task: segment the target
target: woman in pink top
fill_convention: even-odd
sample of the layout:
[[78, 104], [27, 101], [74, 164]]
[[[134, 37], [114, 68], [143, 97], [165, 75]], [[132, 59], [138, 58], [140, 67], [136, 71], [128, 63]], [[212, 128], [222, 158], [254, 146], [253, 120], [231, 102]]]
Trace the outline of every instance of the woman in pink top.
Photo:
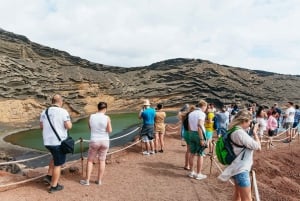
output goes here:
[[273, 109], [272, 114], [268, 119], [267, 122], [267, 129], [269, 138], [269, 142], [270, 146], [273, 146], [272, 141], [273, 136], [277, 134], [276, 133], [278, 126], [277, 117], [278, 119], [278, 113], [275, 109], [274, 111]]

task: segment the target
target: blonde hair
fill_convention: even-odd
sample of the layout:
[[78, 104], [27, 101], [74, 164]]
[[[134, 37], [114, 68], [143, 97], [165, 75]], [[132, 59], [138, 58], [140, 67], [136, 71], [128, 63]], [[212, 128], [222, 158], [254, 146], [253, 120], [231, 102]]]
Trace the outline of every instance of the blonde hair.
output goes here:
[[207, 106], [207, 102], [204, 100], [200, 100], [198, 104], [199, 109], [200, 108], [204, 106]]
[[196, 106], [194, 105], [190, 105], [188, 110], [183, 112], [182, 111], [180, 117], [182, 121], [183, 121], [188, 113], [190, 113], [196, 109]]
[[239, 125], [247, 121], [248, 121], [252, 120], [252, 113], [246, 109], [242, 109], [244, 110], [241, 110], [237, 113], [232, 121], [229, 125], [228, 128], [229, 130], [235, 126]]

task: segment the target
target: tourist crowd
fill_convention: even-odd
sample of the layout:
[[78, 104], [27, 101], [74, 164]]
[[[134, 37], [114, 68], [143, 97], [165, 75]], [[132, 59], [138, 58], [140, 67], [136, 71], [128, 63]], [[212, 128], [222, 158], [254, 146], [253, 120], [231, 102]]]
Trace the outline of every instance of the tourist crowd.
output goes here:
[[[217, 139], [225, 135], [230, 131], [230, 139], [232, 143], [233, 151], [237, 157], [222, 173], [218, 178], [227, 182], [231, 177], [235, 183], [234, 200], [251, 200], [251, 186], [249, 173], [251, 169], [253, 161], [253, 150], [261, 150], [261, 141], [266, 140], [270, 148], [274, 147], [273, 138], [282, 129], [286, 129], [286, 139], [282, 142], [289, 143], [297, 130], [290, 128], [297, 128], [300, 133], [300, 114], [299, 105], [296, 105], [292, 102], [288, 102], [281, 109], [277, 103], [270, 107], [253, 103], [242, 106], [238, 104], [228, 105], [220, 105], [218, 111], [213, 103], [208, 103], [201, 99], [197, 104], [193, 105], [189, 104], [185, 104], [178, 113], [178, 117], [181, 123], [180, 134], [182, 141], [185, 141], [186, 150], [184, 156], [184, 169], [188, 171], [187, 176], [198, 180], [202, 180], [208, 177], [202, 172], [203, 162], [203, 157], [213, 155], [214, 149], [213, 139]], [[51, 193], [62, 190], [63, 186], [58, 183], [60, 175], [61, 167], [66, 162], [66, 154], [61, 153], [61, 141], [67, 138], [67, 132], [72, 126], [69, 113], [62, 108], [63, 100], [61, 96], [57, 94], [52, 97], [52, 106], [42, 112], [40, 119], [40, 126], [43, 130], [44, 146], [52, 153], [52, 158], [49, 164], [48, 175], [43, 179], [50, 184], [49, 192]], [[105, 162], [109, 146], [109, 135], [112, 131], [112, 126], [110, 118], [107, 114], [107, 103], [103, 102], [99, 102], [98, 107], [98, 111], [90, 116], [88, 125], [89, 125], [91, 135], [90, 139], [86, 172], [86, 177], [79, 182], [83, 185], [90, 185], [92, 169], [96, 159], [99, 161], [99, 165], [97, 178], [94, 182], [98, 185], [102, 184], [105, 167]], [[142, 127], [140, 133], [140, 138], [146, 149], [141, 153], [146, 156], [154, 155], [166, 151], [164, 147], [165, 123], [166, 113], [163, 109], [163, 104], [157, 104], [156, 108], [152, 108], [149, 100], [147, 98], [143, 103], [140, 111], [137, 117], [143, 120]], [[60, 141], [55, 134], [55, 129], [61, 139]], [[195, 157], [196, 162], [194, 166]]]

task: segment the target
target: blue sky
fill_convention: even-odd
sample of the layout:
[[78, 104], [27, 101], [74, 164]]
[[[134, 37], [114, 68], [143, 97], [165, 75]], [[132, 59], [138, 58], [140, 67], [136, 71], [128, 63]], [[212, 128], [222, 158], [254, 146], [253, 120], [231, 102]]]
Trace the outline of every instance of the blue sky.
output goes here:
[[73, 55], [95, 62], [110, 65], [128, 67], [149, 65], [156, 62], [173, 58], [197, 58], [231, 66], [268, 71], [286, 74], [300, 74], [300, 28], [299, 24], [300, 14], [300, 2], [296, 0], [200, 0], [111, 0], [107, 1], [101, 0], [2, 0], [0, 6], [0, 27], [8, 31], [27, 36], [31, 40], [40, 44], [66, 51]]

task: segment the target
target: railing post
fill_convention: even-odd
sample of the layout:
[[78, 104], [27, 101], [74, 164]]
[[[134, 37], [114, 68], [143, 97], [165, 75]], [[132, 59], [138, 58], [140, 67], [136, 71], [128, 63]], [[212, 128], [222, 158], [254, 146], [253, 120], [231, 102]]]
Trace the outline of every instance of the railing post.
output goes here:
[[214, 139], [213, 141], [212, 139], [212, 152], [210, 158], [211, 162], [210, 167], [210, 172], [209, 176], [211, 176], [212, 168], [214, 157], [215, 143]]
[[82, 178], [84, 176], [83, 165], [83, 159], [84, 161], [83, 154], [83, 138], [80, 137], [80, 145], [81, 159], [81, 164], [82, 174]]
[[254, 170], [252, 170], [252, 179], [254, 192], [255, 196], [255, 200], [257, 201], [261, 201], [260, 200], [257, 184], [256, 179], [256, 175]]

